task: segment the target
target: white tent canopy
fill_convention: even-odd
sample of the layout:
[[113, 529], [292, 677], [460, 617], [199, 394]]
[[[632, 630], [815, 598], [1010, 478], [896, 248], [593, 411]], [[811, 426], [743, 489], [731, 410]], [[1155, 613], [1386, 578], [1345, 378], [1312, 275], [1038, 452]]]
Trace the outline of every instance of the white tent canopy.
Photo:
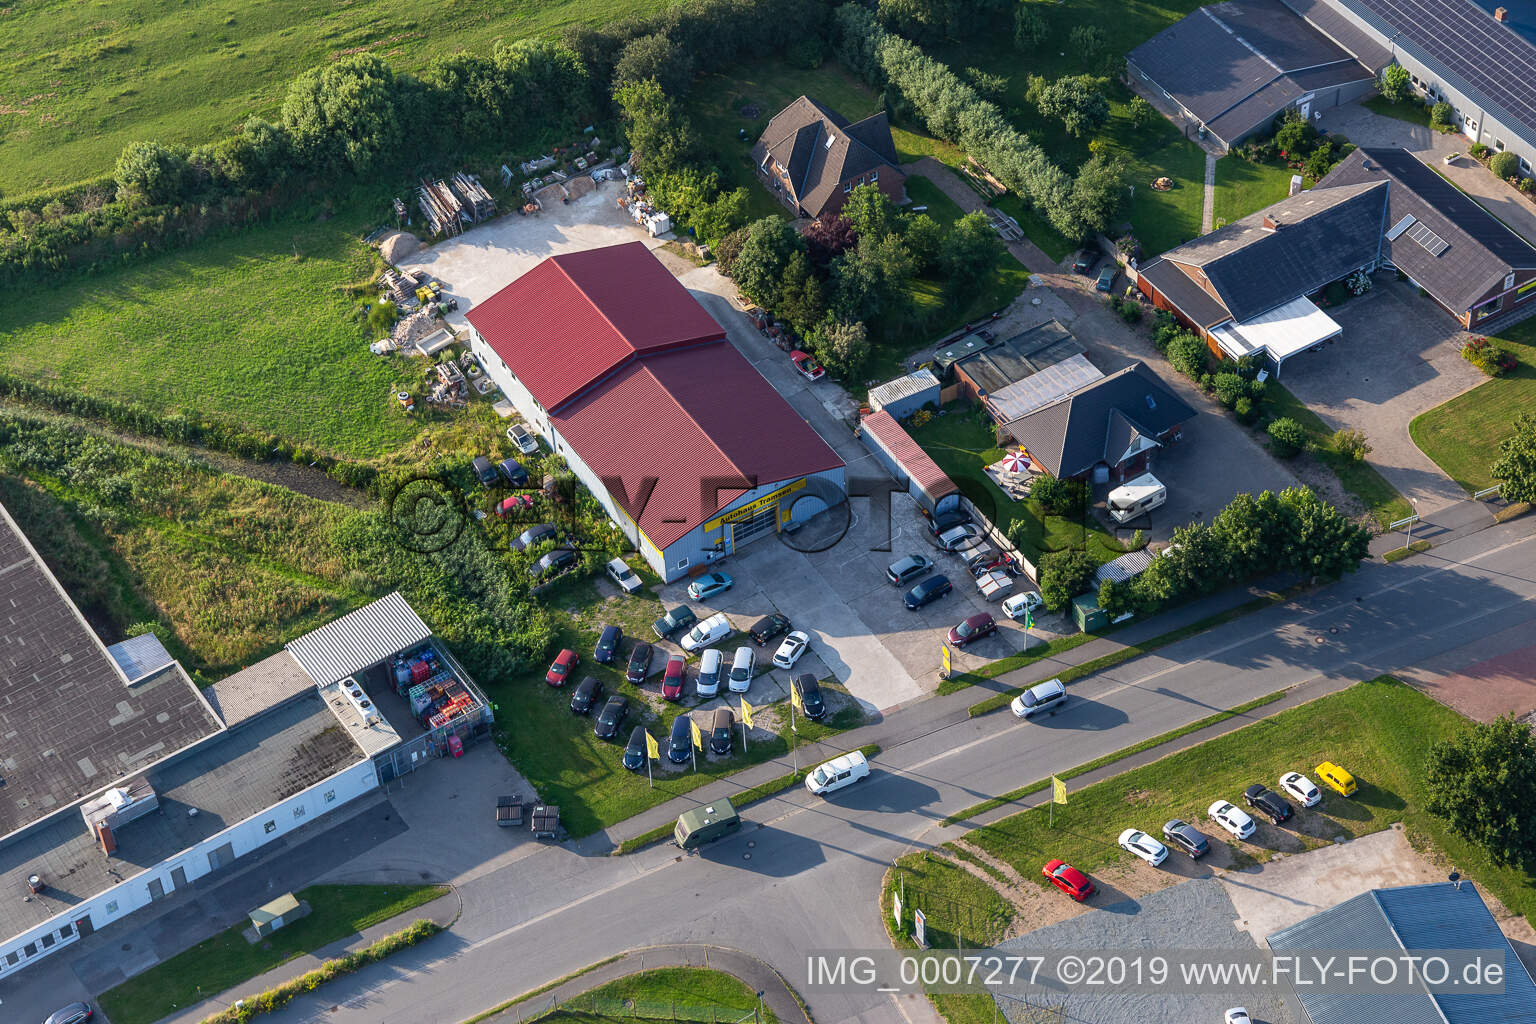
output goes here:
[[1233, 358], [1264, 353], [1275, 363], [1277, 377], [1281, 365], [1286, 358], [1340, 335], [1342, 331], [1340, 325], [1303, 295], [1245, 323], [1232, 321], [1212, 329], [1210, 333], [1225, 354]]

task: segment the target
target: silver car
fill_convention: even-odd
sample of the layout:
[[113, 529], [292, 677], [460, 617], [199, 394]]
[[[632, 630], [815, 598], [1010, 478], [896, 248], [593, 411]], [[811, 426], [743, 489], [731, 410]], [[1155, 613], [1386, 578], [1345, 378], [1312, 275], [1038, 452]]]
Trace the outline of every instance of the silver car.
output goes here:
[[745, 693], [749, 690], [755, 670], [755, 651], [750, 647], [744, 646], [736, 649], [728, 679], [728, 690], [733, 693]]

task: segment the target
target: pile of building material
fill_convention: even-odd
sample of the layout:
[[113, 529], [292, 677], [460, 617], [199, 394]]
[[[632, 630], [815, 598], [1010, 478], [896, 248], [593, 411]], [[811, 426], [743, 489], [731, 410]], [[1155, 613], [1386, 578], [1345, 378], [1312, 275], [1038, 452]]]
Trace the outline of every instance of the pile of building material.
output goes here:
[[1003, 183], [972, 158], [968, 158], [960, 168], [961, 175], [976, 191], [989, 200], [1005, 193], [1007, 189]]
[[476, 176], [458, 172], [452, 177], [452, 190], [462, 203], [462, 211], [472, 221], [481, 221], [494, 217], [496, 213], [495, 202]]
[[595, 181], [590, 177], [583, 174], [570, 180], [565, 186], [569, 200], [576, 200], [596, 190], [597, 186]]
[[391, 337], [398, 349], [408, 351], [414, 350], [418, 341], [426, 338], [439, 329], [436, 320], [423, 309], [403, 317], [396, 322]]
[[543, 187], [534, 194], [533, 199], [542, 207], [556, 202], [563, 203], [568, 202], [570, 196], [565, 185], [559, 182], [554, 182]]
[[551, 155], [541, 155], [533, 160], [521, 162], [518, 167], [523, 175], [534, 175], [542, 171], [555, 166], [556, 158]]
[[467, 382], [457, 363], [452, 360], [439, 363], [434, 367], [436, 380], [432, 383], [427, 399], [429, 403], [460, 407], [466, 404], [467, 392]]
[[541, 177], [535, 177], [523, 182], [521, 189], [523, 196], [532, 196], [537, 192], [554, 183], [559, 183], [567, 181], [569, 176], [560, 171], [553, 171], [549, 174]]
[[404, 231], [395, 231], [384, 236], [378, 243], [380, 253], [386, 263], [395, 266], [420, 249], [422, 243], [415, 235]]
[[418, 191], [420, 207], [433, 234], [455, 235], [461, 232], [464, 219], [463, 204], [443, 180], [430, 181], [423, 179]]
[[638, 192], [634, 190], [633, 184], [641, 179], [631, 178], [632, 195], [619, 197], [618, 205], [627, 210], [632, 220], [645, 228], [653, 238], [671, 231], [670, 215], [657, 209], [643, 194], [643, 182]]

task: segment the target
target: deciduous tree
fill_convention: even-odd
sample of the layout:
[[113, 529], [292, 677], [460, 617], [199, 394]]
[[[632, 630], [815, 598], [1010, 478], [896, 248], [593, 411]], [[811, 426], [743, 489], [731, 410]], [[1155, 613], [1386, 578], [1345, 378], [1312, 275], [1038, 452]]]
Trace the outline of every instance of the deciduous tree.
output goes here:
[[1523, 502], [1536, 503], [1536, 415], [1523, 413], [1516, 419], [1514, 433], [1500, 443], [1500, 457], [1491, 467], [1491, 477], [1501, 482], [1501, 497], [1507, 502]]
[[1529, 812], [1536, 798], [1536, 746], [1530, 726], [1506, 714], [1490, 723], [1474, 723], [1457, 736], [1432, 745], [1422, 777], [1428, 797], [1426, 806], [1430, 813], [1446, 821], [1454, 832], [1485, 850], [1497, 866], [1527, 866], [1536, 858], [1536, 816]]

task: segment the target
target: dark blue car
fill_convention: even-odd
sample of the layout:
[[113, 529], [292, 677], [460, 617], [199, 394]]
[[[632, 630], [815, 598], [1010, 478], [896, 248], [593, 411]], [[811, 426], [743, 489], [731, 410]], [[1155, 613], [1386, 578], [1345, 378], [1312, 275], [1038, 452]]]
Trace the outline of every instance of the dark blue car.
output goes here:
[[515, 458], [508, 458], [501, 461], [498, 467], [502, 476], [509, 485], [516, 487], [526, 486], [529, 482], [530, 478], [526, 469]]
[[935, 575], [925, 579], [910, 589], [904, 596], [903, 601], [907, 608], [915, 610], [951, 592], [953, 588], [950, 580], [944, 575]]

